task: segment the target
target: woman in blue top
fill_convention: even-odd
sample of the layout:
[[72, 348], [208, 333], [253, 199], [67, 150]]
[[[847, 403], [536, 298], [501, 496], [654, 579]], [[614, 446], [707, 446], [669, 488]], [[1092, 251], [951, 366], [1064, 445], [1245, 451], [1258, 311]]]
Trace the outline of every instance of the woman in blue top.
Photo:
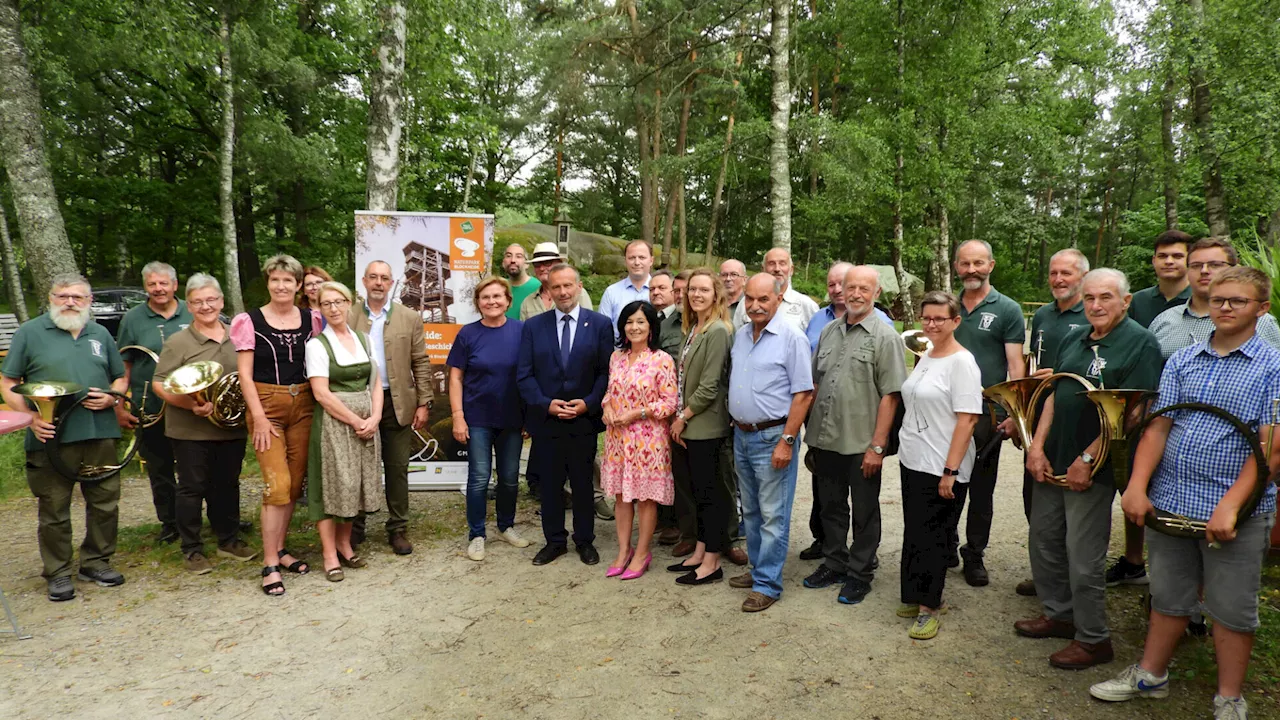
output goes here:
[[516, 382], [516, 365], [523, 322], [506, 317], [505, 313], [512, 304], [511, 286], [502, 278], [490, 277], [481, 281], [474, 290], [473, 300], [482, 318], [461, 328], [451, 348], [447, 361], [449, 368], [449, 392], [455, 441], [466, 444], [468, 452], [468, 478], [466, 494], [466, 511], [469, 533], [468, 557], [478, 562], [484, 559], [487, 488], [496, 454], [498, 481], [496, 508], [498, 530], [501, 538], [515, 547], [524, 548], [531, 544], [514, 530], [522, 438], [523, 413]]

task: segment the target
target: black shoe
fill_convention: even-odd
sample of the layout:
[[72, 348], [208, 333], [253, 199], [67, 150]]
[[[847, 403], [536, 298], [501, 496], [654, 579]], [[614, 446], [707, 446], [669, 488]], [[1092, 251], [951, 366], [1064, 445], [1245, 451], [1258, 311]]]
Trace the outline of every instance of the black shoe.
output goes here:
[[48, 599], [55, 602], [69, 601], [75, 597], [75, 591], [72, 579], [68, 576], [62, 576], [49, 579], [47, 584], [48, 586]]
[[677, 584], [694, 586], [717, 582], [723, 579], [723, 568], [717, 568], [715, 571], [702, 578], [698, 578], [695, 569], [676, 579]]
[[670, 565], [666, 567], [669, 572], [682, 573], [686, 573], [697, 568], [700, 564], [689, 565], [685, 565], [683, 561], [681, 561]]
[[1131, 563], [1123, 556], [1105, 572], [1106, 587], [1114, 587], [1120, 585], [1146, 585], [1150, 583], [1144, 565]]
[[958, 550], [954, 549], [949, 549], [946, 561], [946, 567], [949, 569], [959, 567], [961, 562]]
[[815, 540], [809, 547], [799, 553], [799, 558], [802, 560], [816, 560], [824, 558], [820, 541]]
[[567, 548], [562, 545], [555, 546], [551, 545], [546, 545], [536, 553], [532, 561], [535, 566], [539, 566], [549, 564], [561, 556], [567, 554]]
[[169, 544], [179, 540], [179, 534], [176, 528], [172, 527], [162, 527], [162, 528], [157, 537], [157, 542], [161, 544]]
[[597, 551], [593, 544], [589, 543], [581, 545], [576, 545], [575, 548], [582, 562], [587, 565], [593, 565], [598, 564], [600, 559]]
[[838, 583], [845, 584], [847, 577], [834, 571], [823, 564], [803, 581], [804, 588], [816, 589], [825, 588]]
[[987, 586], [989, 583], [989, 578], [988, 573], [981, 559], [967, 560], [964, 564], [963, 573], [966, 581], [970, 586], [977, 587]]
[[1033, 580], [1024, 580], [1015, 587], [1015, 591], [1017, 595], [1025, 597], [1033, 597], [1037, 596], [1037, 591]]
[[841, 604], [852, 605], [860, 604], [869, 593], [871, 589], [870, 584], [855, 578], [850, 578], [844, 585], [839, 593], [838, 600]]
[[870, 565], [870, 570], [874, 572], [879, 568], [880, 564], [878, 556], [879, 555], [875, 555]]
[[119, 572], [109, 567], [97, 570], [92, 570], [81, 568], [78, 574], [79, 579], [86, 582], [93, 582], [102, 587], [112, 587], [121, 585], [125, 583], [125, 577]]

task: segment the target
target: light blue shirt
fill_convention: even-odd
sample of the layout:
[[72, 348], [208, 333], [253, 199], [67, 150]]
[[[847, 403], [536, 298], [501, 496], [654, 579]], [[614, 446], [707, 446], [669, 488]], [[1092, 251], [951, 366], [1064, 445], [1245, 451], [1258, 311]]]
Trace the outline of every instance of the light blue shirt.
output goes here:
[[559, 347], [560, 345], [564, 325], [563, 322], [565, 317], [571, 318], [569, 325], [569, 334], [570, 350], [572, 349], [576, 334], [577, 327], [581, 306], [576, 306], [568, 313], [563, 313], [558, 308], [554, 310], [556, 317], [556, 322], [555, 335]]
[[610, 318], [610, 326], [616, 339], [618, 335], [617, 330], [618, 317], [622, 309], [632, 301], [640, 300], [649, 301], [649, 278], [646, 278], [640, 289], [636, 289], [629, 276], [607, 287], [601, 297], [598, 311]]
[[812, 390], [812, 360], [807, 339], [793, 324], [780, 314], [775, 314], [757, 340], [753, 340], [753, 326], [749, 323], [737, 330], [731, 352], [732, 361], [728, 401], [730, 414], [736, 422], [755, 424], [788, 417], [793, 394]]
[[382, 387], [385, 389], [389, 388], [389, 382], [385, 354], [384, 331], [390, 305], [390, 300], [383, 307], [381, 311], [375, 314], [366, 303], [364, 311], [368, 314], [371, 324], [368, 333], [372, 358], [378, 370]]
[[[811, 319], [807, 327], [806, 332], [810, 345], [810, 352], [815, 354], [822, 331], [836, 316], [830, 304], [818, 311]], [[892, 319], [878, 307], [873, 307], [874, 315], [891, 328], [895, 329]]]
[[[1212, 334], [1215, 328], [1209, 315], [1196, 315], [1189, 304], [1172, 307], [1160, 313], [1151, 323], [1149, 329], [1159, 342], [1164, 360], [1169, 360], [1177, 351], [1190, 346], [1206, 342]], [[1280, 349], [1280, 329], [1274, 316], [1266, 312], [1256, 321], [1256, 336], [1275, 348]]]

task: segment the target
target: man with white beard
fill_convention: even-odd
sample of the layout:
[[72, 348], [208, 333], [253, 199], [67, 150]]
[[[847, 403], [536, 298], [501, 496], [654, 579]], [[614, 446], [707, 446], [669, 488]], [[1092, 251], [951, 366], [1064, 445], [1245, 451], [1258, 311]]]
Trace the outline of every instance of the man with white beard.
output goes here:
[[[10, 409], [28, 408], [27, 401], [13, 389], [22, 382], [71, 382], [87, 388], [80, 404], [64, 414], [60, 455], [70, 466], [115, 464], [116, 460], [115, 441], [121, 436], [120, 428], [134, 422], [116, 397], [103, 391], [103, 387], [122, 394], [127, 388], [124, 366], [115, 341], [107, 330], [90, 319], [91, 289], [88, 281], [75, 273], [54, 277], [48, 300], [49, 312], [22, 325], [12, 338], [11, 348], [0, 369], [0, 393]], [[44, 444], [54, 437], [56, 426], [41, 419], [37, 410], [30, 410], [33, 417], [25, 442], [27, 484], [38, 501], [38, 542], [50, 601], [61, 601], [73, 599], [71, 499], [78, 484], [86, 505], [86, 534], [80, 549], [78, 578], [104, 587], [122, 585], [126, 578], [108, 564], [116, 548], [120, 479], [118, 474], [96, 483], [79, 483], [64, 477], [51, 467]]]

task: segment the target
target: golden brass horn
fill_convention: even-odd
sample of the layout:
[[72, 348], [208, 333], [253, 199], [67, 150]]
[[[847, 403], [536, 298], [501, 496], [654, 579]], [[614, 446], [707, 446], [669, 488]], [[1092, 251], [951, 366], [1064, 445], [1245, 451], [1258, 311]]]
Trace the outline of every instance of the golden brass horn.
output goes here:
[[[1126, 421], [1131, 415], [1141, 417], [1135, 409], [1147, 400], [1153, 393], [1146, 390], [1122, 389], [1116, 390], [1105, 389], [1087, 390], [1085, 395], [1098, 407], [1102, 421], [1103, 444], [1111, 458], [1115, 486], [1122, 493], [1129, 479], [1129, 439], [1125, 429]], [[1100, 466], [1102, 461], [1100, 458], [1096, 465]]]
[[[1039, 407], [1045, 393], [1052, 392], [1057, 381], [1067, 379], [1075, 380], [1082, 385], [1086, 393], [1096, 389], [1092, 383], [1082, 376], [1073, 373], [1063, 372], [1056, 372], [1043, 379], [1030, 397], [1028, 407], [1032, 408]], [[1091, 479], [1099, 472], [1105, 462], [1108, 451], [1108, 445], [1105, 435], [1108, 421], [1100, 405], [1098, 409], [1100, 426], [1104, 435], [1100, 450], [1092, 466], [1090, 475]], [[1051, 480], [1052, 484], [1067, 488], [1066, 477], [1065, 473], [1061, 475], [1054, 475]]]
[[[138, 404], [139, 411], [138, 415], [139, 423], [143, 428], [153, 426], [162, 420], [167, 406], [163, 402], [160, 408], [156, 413], [148, 413], [146, 409], [148, 396], [150, 391], [150, 382], [143, 384], [141, 395]], [[131, 345], [119, 348], [119, 352], [123, 356], [129, 351], [134, 351], [142, 353], [150, 358], [153, 362], [158, 364], [159, 358], [158, 354], [143, 345]]]
[[73, 383], [40, 381], [18, 384], [13, 389], [15, 393], [24, 397], [37, 409], [42, 420], [48, 423], [54, 423], [56, 418], [60, 415], [61, 405], [64, 401], [86, 390], [83, 386]]
[[914, 354], [918, 357], [922, 356], [932, 349], [932, 343], [925, 335], [923, 330], [919, 329], [905, 330], [901, 335], [902, 340], [906, 349]]
[[983, 391], [983, 396], [1001, 406], [1013, 420], [1018, 435], [1017, 439], [1024, 448], [1029, 448], [1032, 442], [1035, 423], [1035, 406], [1031, 401], [1042, 382], [1039, 378], [1024, 377], [1019, 379], [1006, 381], [992, 386]]
[[165, 391], [177, 395], [192, 395], [198, 404], [210, 403], [214, 404], [214, 411], [208, 418], [213, 425], [226, 429], [241, 427], [244, 423], [244, 400], [239, 386], [238, 373], [234, 372], [223, 375], [223, 365], [215, 361], [198, 361], [179, 367], [167, 376], [163, 384]]

